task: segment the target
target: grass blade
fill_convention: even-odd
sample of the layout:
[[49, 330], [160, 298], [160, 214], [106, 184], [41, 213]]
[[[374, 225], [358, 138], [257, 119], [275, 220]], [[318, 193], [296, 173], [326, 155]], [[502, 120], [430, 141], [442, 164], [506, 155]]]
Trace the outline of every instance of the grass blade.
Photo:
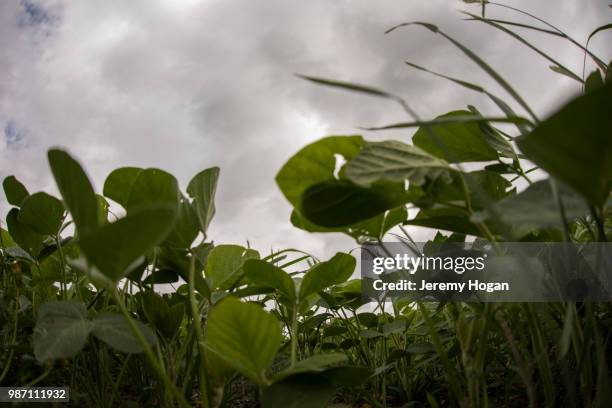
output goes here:
[[[418, 69], [444, 79], [446, 79], [459, 85], [471, 90], [485, 94], [488, 97], [500, 108], [500, 110], [506, 114], [508, 118], [519, 117], [508, 104], [499, 97], [491, 93], [482, 87], [476, 84], [452, 77], [433, 71], [410, 62], [404, 62], [408, 65], [416, 69]], [[528, 130], [523, 123], [516, 123], [518, 129], [521, 134], [525, 134]], [[532, 123], [525, 119], [525, 120], [530, 124]]]
[[607, 65], [602, 60], [592, 53], [584, 46], [571, 37], [569, 35], [550, 23], [532, 14], [517, 8], [503, 4], [494, 2], [490, 2], [489, 4], [508, 9], [515, 11], [519, 13], [527, 16], [540, 22], [551, 28], [561, 35], [569, 41], [581, 49], [589, 55], [600, 68], [605, 69]]
[[573, 73], [570, 69], [566, 67], [558, 61], [551, 57], [547, 54], [536, 47], [522, 37], [511, 30], [508, 29], [499, 24], [496, 23], [489, 20], [467, 12], [461, 12], [471, 17], [473, 21], [479, 21], [492, 26], [493, 27], [504, 32], [513, 37], [540, 55], [546, 59], [560, 69], [566, 72], [566, 75], [575, 80], [583, 84], [583, 80], [577, 74]]
[[481, 58], [475, 53], [461, 43], [442, 31], [436, 26], [432, 24], [420, 22], [408, 22], [393, 27], [385, 32], [389, 33], [399, 28], [411, 25], [418, 25], [426, 28], [433, 32], [441, 35], [453, 44], [474, 62], [490, 76], [512, 96], [529, 114], [537, 123], [538, 119], [537, 116], [525, 101], [503, 77]]
[[373, 96], [381, 97], [393, 100], [400, 104], [405, 111], [416, 120], [418, 116], [415, 111], [408, 106], [404, 99], [396, 95], [369, 86], [334, 80], [297, 74], [295, 74], [299, 77], [318, 84], [366, 94]]
[[382, 130], [428, 126], [444, 124], [461, 123], [486, 123], [490, 122], [501, 123], [508, 123], [529, 125], [533, 125], [528, 119], [516, 116], [512, 117], [485, 117], [474, 115], [467, 115], [463, 116], [446, 117], [433, 120], [424, 121], [402, 122], [384, 126], [376, 127], [371, 127], [359, 128], [363, 130], [374, 131]]

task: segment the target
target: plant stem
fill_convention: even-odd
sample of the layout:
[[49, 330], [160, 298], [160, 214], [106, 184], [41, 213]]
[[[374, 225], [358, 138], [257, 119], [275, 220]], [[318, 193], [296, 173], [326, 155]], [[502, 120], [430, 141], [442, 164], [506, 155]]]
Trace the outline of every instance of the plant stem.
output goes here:
[[298, 335], [298, 321], [297, 317], [298, 301], [293, 306], [292, 316], [291, 335], [291, 367], [293, 367], [297, 362]]
[[211, 394], [209, 391], [209, 385], [207, 379], [206, 356], [206, 351], [203, 332], [202, 331], [200, 316], [200, 310], [197, 303], [195, 295], [195, 254], [192, 254], [190, 264], [188, 288], [189, 286], [189, 299], [191, 308], [194, 330], [196, 335], [196, 339], [198, 347], [200, 364], [199, 375], [199, 384], [201, 397], [201, 401], [204, 407], [211, 407]]
[[163, 370], [156, 358], [151, 348], [145, 339], [142, 333], [131, 317], [116, 288], [113, 288], [113, 295], [120, 309], [120, 310], [134, 335], [143, 349], [148, 360], [155, 372], [164, 385], [166, 390], [172, 394], [173, 394], [180, 406], [186, 408], [190, 407], [190, 406], [178, 390], [170, 380], [167, 375]]

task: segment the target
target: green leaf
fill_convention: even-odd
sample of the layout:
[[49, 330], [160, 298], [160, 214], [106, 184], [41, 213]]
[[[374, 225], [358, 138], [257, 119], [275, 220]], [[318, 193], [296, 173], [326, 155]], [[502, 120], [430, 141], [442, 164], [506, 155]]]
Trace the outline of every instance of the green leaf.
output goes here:
[[3, 187], [8, 203], [15, 206], [19, 207], [24, 199], [29, 195], [28, 191], [24, 185], [12, 175], [7, 177], [3, 181]]
[[612, 98], [612, 82], [573, 100], [543, 122], [529, 134], [517, 139], [518, 146], [530, 160], [581, 194], [592, 204], [598, 207], [602, 205], [608, 197], [612, 181], [612, 118], [610, 112], [610, 102]]
[[56, 149], [51, 149], [48, 153], [48, 158], [51, 169], [65, 205], [68, 210], [71, 214], [78, 232], [82, 236], [97, 228], [99, 224], [98, 207], [97, 199], [92, 186], [87, 176], [77, 161], [70, 156], [67, 152]]
[[157, 269], [144, 279], [142, 283], [149, 284], [172, 283], [176, 283], [179, 279], [179, 275], [175, 271], [166, 269]]
[[345, 227], [323, 227], [309, 221], [294, 210], [291, 215], [291, 223], [296, 227], [309, 232], [319, 232], [323, 233], [336, 232], [342, 232], [352, 237], [359, 243], [372, 239], [382, 238], [389, 230], [407, 219], [407, 211], [405, 206], [400, 206], [368, 219]]
[[17, 245], [7, 230], [0, 228], [0, 246], [4, 248], [8, 248], [9, 247]]
[[208, 377], [212, 382], [214, 386], [221, 387], [225, 386], [235, 374], [235, 370], [225, 360], [218, 356], [218, 354], [209, 348], [205, 349], [206, 368]]
[[[64, 259], [63, 261], [57, 248], [54, 248], [54, 252], [50, 255], [41, 260], [38, 269], [40, 273], [34, 275], [36, 282], [45, 285], [49, 285], [63, 280], [66, 276], [62, 268], [68, 268], [65, 264], [65, 260], [76, 259], [79, 257], [79, 249], [75, 242], [73, 241], [66, 244], [62, 244], [62, 254]], [[43, 254], [39, 255], [39, 259], [42, 258]]]
[[[478, 126], [484, 137], [486, 143], [493, 149], [498, 152], [500, 156], [510, 158], [518, 161], [517, 155], [513, 147], [507, 139], [501, 135], [499, 131], [491, 125], [489, 121], [483, 121], [478, 123]], [[469, 105], [468, 109], [477, 116], [482, 117], [482, 114], [473, 106]]]
[[164, 205], [172, 208], [177, 209], [180, 196], [177, 179], [170, 174], [164, 171], [153, 168], [140, 171], [133, 183], [126, 206], [127, 213], [129, 214], [154, 205]]
[[300, 286], [299, 293], [300, 302], [310, 295], [318, 292], [333, 285], [344, 282], [349, 279], [355, 269], [356, 263], [355, 258], [347, 254], [341, 253], [337, 253], [328, 261], [319, 263], [314, 266], [305, 274]]
[[198, 217], [194, 207], [187, 199], [182, 198], [178, 206], [177, 220], [174, 228], [165, 241], [164, 245], [174, 248], [189, 249], [197, 236], [200, 230], [198, 226]]
[[31, 229], [29, 226], [19, 221], [19, 210], [16, 208], [12, 208], [7, 215], [6, 221], [8, 230], [15, 243], [20, 247], [31, 255], [32, 255], [35, 259], [43, 248], [43, 244], [44, 236]]
[[294, 365], [280, 372], [273, 377], [273, 382], [277, 382], [284, 378], [300, 373], [304, 373], [308, 372], [312, 373], [325, 371], [330, 366], [347, 361], [348, 357], [343, 353], [325, 353], [321, 354], [317, 354], [298, 362]]
[[148, 322], [164, 336], [168, 339], [172, 339], [179, 329], [183, 319], [185, 311], [185, 307], [184, 303], [180, 302], [170, 307], [165, 298], [152, 291], [147, 291], [143, 293], [143, 309]]
[[96, 198], [98, 207], [98, 225], [104, 225], [108, 223], [109, 205], [109, 204], [105, 197], [104, 197], [100, 195], [96, 194]]
[[[562, 229], [560, 214], [551, 189], [550, 180], [541, 180], [531, 185], [521, 193], [510, 196], [494, 204], [493, 207], [497, 215], [505, 225], [501, 227], [513, 234], [518, 238], [539, 229], [553, 228]], [[558, 183], [558, 190], [567, 220], [571, 222], [579, 217], [589, 214], [589, 209], [585, 200], [563, 184]], [[480, 222], [488, 220], [491, 216], [490, 211], [484, 210], [473, 215], [472, 220]]]
[[204, 170], [192, 178], [188, 185], [187, 190], [188, 194], [194, 199], [194, 203], [201, 230], [205, 237], [210, 223], [214, 216], [216, 211], [214, 202], [217, 185], [220, 169], [217, 167], [213, 167]]
[[64, 207], [61, 201], [54, 197], [44, 192], [38, 192], [27, 197], [22, 203], [19, 213], [19, 221], [25, 224], [38, 233], [48, 235], [57, 235], [62, 224], [64, 213]]
[[[465, 194], [460, 177], [464, 177], [467, 188], [470, 201], [473, 209], [481, 209], [486, 207], [488, 203], [495, 202], [509, 195], [514, 190], [508, 190], [512, 185], [508, 180], [496, 173], [486, 170], [481, 170], [468, 173], [455, 173], [453, 174], [451, 183], [447, 183], [442, 180], [428, 181], [422, 186], [411, 186], [410, 189], [414, 191], [415, 195], [422, 195], [419, 199], [415, 201], [416, 205], [422, 208], [429, 208], [436, 204], [444, 204], [460, 206], [467, 208], [465, 201]], [[475, 191], [479, 191], [478, 195]]]
[[234, 297], [227, 297], [214, 307], [209, 316], [207, 326], [207, 347], [212, 350], [227, 363], [259, 385], [266, 384], [265, 371], [275, 357], [282, 340], [280, 325], [277, 319], [257, 305], [249, 303], [243, 303]]
[[89, 262], [93, 264], [103, 275], [115, 282], [122, 278], [140, 263], [141, 257], [164, 239], [173, 227], [176, 215], [174, 208], [158, 208], [144, 209], [126, 216], [113, 223], [108, 224], [80, 238], [80, 245]]
[[362, 385], [367, 382], [372, 375], [372, 371], [368, 367], [345, 366], [338, 367], [329, 368], [322, 373], [335, 387], [353, 387]]
[[49, 360], [74, 357], [81, 351], [85, 344], [92, 328], [92, 324], [86, 317], [86, 309], [84, 304], [66, 301], [55, 301], [43, 303], [38, 310], [38, 317], [34, 331], [33, 341], [34, 345], [34, 353], [36, 358], [39, 362], [43, 363]]
[[136, 179], [142, 170], [141, 168], [131, 167], [124, 167], [113, 170], [107, 177], [104, 184], [103, 191], [104, 196], [108, 197], [125, 208], [127, 208], [129, 198], [132, 187]]
[[294, 207], [299, 208], [301, 204], [302, 195], [311, 187], [317, 184], [337, 179], [334, 176], [336, 169], [337, 156], [341, 156], [345, 160], [350, 160], [358, 154], [364, 142], [362, 136], [328, 136], [304, 147], [288, 160], [276, 176], [276, 182], [287, 199]]
[[432, 343], [426, 342], [416, 342], [407, 346], [405, 350], [409, 353], [412, 354], [422, 354], [431, 353], [435, 352], [435, 348]]
[[213, 248], [208, 255], [205, 271], [206, 276], [210, 282], [210, 287], [216, 289], [222, 289], [226, 290], [230, 288], [242, 277], [243, 271], [242, 266], [247, 259], [259, 258], [259, 254], [254, 250], [245, 248], [237, 245], [220, 245]]
[[588, 75], [584, 85], [585, 89], [585, 93], [589, 93], [603, 86], [604, 84], [604, 80], [602, 76], [600, 70], [596, 69]]
[[[412, 139], [414, 145], [433, 155], [443, 159], [450, 163], [486, 161], [498, 160], [498, 153], [489, 144], [485, 135], [477, 123], [465, 123], [449, 123], [431, 126], [427, 128], [421, 127], [414, 135]], [[436, 119], [457, 117], [461, 117], [472, 114], [471, 112], [459, 110], [460, 111], [453, 111], [438, 117]]]
[[[103, 312], [95, 317], [92, 322], [92, 334], [100, 340], [121, 352], [128, 353], [140, 353], [144, 351], [138, 340], [134, 335], [128, 323], [123, 316], [117, 313]], [[149, 346], [153, 346], [157, 340], [154, 332], [149, 327], [138, 321], [134, 320], [138, 328]]]
[[263, 408], [317, 408], [326, 407], [335, 394], [335, 388], [327, 377], [321, 374], [309, 373], [300, 373], [286, 378], [281, 381], [277, 382], [263, 390], [261, 401]]
[[282, 295], [292, 302], [296, 298], [294, 281], [284, 270], [268, 262], [257, 259], [249, 259], [244, 264], [244, 270], [246, 278], [255, 285], [274, 288]]
[[363, 187], [346, 180], [332, 180], [312, 186], [304, 193], [299, 208], [301, 213], [306, 219], [314, 224], [328, 228], [344, 228], [384, 214], [388, 210], [398, 207], [411, 200], [411, 196], [406, 193], [403, 183], [393, 183], [381, 180], [370, 187]]
[[408, 179], [416, 184], [422, 184], [426, 178], [433, 179], [440, 177], [449, 178], [450, 173], [453, 169], [449, 167], [448, 163], [415, 146], [409, 145], [398, 141], [391, 140], [380, 142], [368, 142], [357, 156], [347, 164], [346, 171], [347, 178], [356, 184], [367, 187], [380, 180], [403, 182]]
[[462, 234], [479, 236], [482, 234], [475, 225], [471, 222], [467, 213], [465, 210], [449, 207], [434, 207], [420, 210], [416, 217], [406, 222], [407, 225], [412, 225], [436, 229], [445, 230]]

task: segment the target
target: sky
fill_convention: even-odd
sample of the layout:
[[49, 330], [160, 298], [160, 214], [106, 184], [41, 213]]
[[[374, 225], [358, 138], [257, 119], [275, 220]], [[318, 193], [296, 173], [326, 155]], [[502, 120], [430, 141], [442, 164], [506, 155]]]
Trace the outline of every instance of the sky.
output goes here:
[[[486, 113], [500, 114], [482, 96], [405, 66], [405, 60], [486, 86], [502, 96], [507, 96], [475, 65], [442, 38], [422, 28], [410, 27], [385, 35], [386, 29], [399, 23], [418, 20], [434, 23], [478, 53], [507, 79], [543, 118], [580, 91], [578, 83], [550, 71], [547, 62], [512, 38], [478, 22], [464, 21], [460, 9], [479, 13], [480, 7], [455, 0], [351, 0], [241, 0], [138, 0], [126, 1], [9, 0], [0, 2], [0, 178], [13, 174], [31, 191], [57, 192], [46, 161], [46, 151], [53, 146], [65, 147], [82, 162], [99, 193], [107, 173], [120, 166], [158, 167], [176, 175], [184, 191], [190, 178], [205, 167], [222, 167], [217, 194], [217, 213], [208, 235], [217, 243], [250, 244], [263, 252], [289, 247], [300, 248], [322, 258], [356, 246], [352, 240], [340, 234], [311, 234], [294, 228], [289, 221], [291, 209], [273, 179], [285, 161], [305, 145], [329, 134], [362, 134], [373, 140], [396, 139], [409, 141], [412, 131], [378, 133], [361, 131], [356, 127], [388, 124], [408, 119], [399, 107], [388, 101], [317, 86], [294, 76], [299, 73], [367, 84], [400, 93], [422, 117], [429, 118], [473, 104]], [[611, 22], [612, 11], [605, 0], [498, 1], [542, 16], [582, 42], [595, 27]], [[582, 69], [582, 54], [568, 42], [531, 32], [520, 33], [579, 74]], [[608, 60], [611, 34], [605, 32], [592, 41], [590, 48]], [[531, 23], [511, 10], [488, 6], [487, 16]], [[3, 220], [9, 208], [3, 195], [0, 199], [0, 213]], [[417, 238], [427, 233], [416, 229]]]

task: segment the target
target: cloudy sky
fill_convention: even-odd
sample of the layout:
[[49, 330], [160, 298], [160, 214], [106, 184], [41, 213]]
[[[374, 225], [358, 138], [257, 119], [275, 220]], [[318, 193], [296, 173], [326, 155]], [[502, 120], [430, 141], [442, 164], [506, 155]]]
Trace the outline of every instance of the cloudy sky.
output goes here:
[[[433, 22], [475, 50], [509, 79], [542, 117], [579, 91], [577, 83], [549, 71], [547, 62], [506, 35], [476, 22], [463, 21], [458, 10], [480, 10], [456, 0], [349, 1], [345, 0], [219, 0], [61, 1], [9, 0], [0, 2], [0, 177], [14, 174], [32, 190], [55, 191], [46, 160], [46, 150], [53, 145], [65, 147], [82, 161], [99, 192], [109, 171], [125, 165], [162, 168], [176, 175], [183, 187], [197, 171], [217, 164], [222, 168], [217, 200], [217, 215], [209, 233], [216, 242], [244, 244], [248, 239], [258, 249], [299, 247], [322, 257], [355, 244], [339, 235], [308, 234], [290, 226], [290, 207], [274, 184], [274, 176], [285, 161], [302, 146], [328, 134], [354, 134], [358, 125], [379, 125], [406, 119], [399, 107], [382, 100], [319, 87], [294, 77], [295, 72], [369, 84], [402, 94], [423, 117], [431, 117], [472, 103], [490, 113], [498, 113], [480, 96], [404, 66], [406, 60], [491, 87], [496, 87], [478, 68], [438, 36], [416, 26], [384, 36], [384, 30], [400, 22], [417, 20]], [[541, 15], [583, 42], [592, 29], [610, 21], [612, 11], [605, 0], [498, 1]], [[566, 42], [527, 32], [525, 36], [580, 74], [583, 60], [579, 51]], [[609, 59], [610, 34], [603, 34], [592, 42], [592, 49]], [[488, 15], [528, 22], [515, 12], [491, 6]], [[367, 135], [372, 138], [410, 138], [410, 132]], [[0, 199], [2, 219], [8, 209], [4, 197]]]

